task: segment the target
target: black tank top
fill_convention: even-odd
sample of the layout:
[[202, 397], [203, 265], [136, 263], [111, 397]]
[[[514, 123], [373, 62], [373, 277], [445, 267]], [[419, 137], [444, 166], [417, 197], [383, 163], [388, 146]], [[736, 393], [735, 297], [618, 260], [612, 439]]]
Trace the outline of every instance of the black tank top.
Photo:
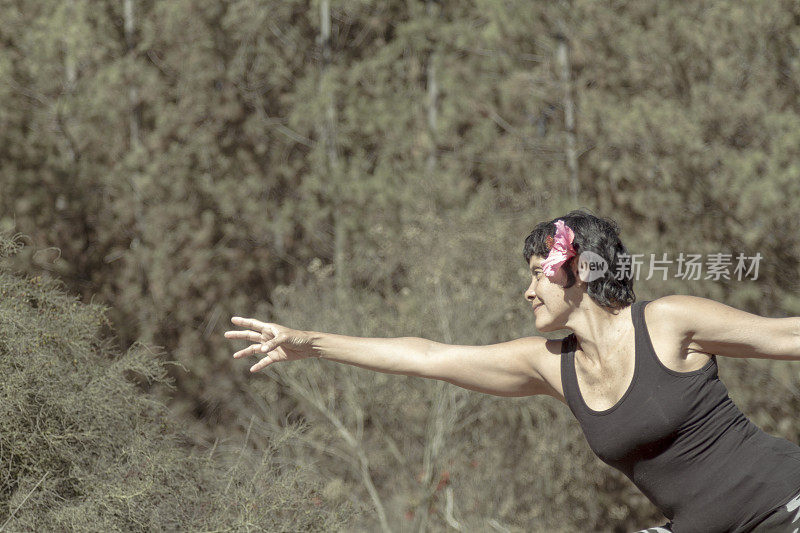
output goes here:
[[601, 460], [623, 472], [673, 524], [673, 532], [680, 533], [750, 532], [771, 510], [787, 503], [800, 489], [800, 447], [786, 440], [767, 434], [745, 417], [728, 396], [727, 389], [719, 379], [716, 355], [701, 369], [689, 372], [676, 372], [663, 365], [656, 355], [644, 319], [645, 301], [633, 303], [631, 312], [635, 331], [635, 370], [630, 386], [615, 405], [603, 411], [594, 411], [587, 406], [579, 392], [574, 359], [577, 339], [573, 333], [564, 339], [561, 359], [562, 385], [567, 404], [578, 420], [591, 448]]

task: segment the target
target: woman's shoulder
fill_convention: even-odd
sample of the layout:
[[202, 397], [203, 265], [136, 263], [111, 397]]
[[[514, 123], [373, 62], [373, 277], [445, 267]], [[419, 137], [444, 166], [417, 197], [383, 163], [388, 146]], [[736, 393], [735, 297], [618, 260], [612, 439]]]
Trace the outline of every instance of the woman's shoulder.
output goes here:
[[651, 301], [646, 302], [643, 313], [646, 331], [653, 349], [661, 363], [669, 369], [676, 372], [691, 372], [704, 367], [708, 362], [711, 354], [704, 352], [687, 342], [687, 335], [691, 328], [689, 317], [693, 315], [690, 310], [714, 301], [694, 296], [675, 294], [660, 297]]
[[652, 336], [653, 330], [659, 330], [662, 335], [672, 335], [682, 338], [691, 330], [694, 323], [702, 317], [716, 313], [720, 308], [727, 307], [711, 299], [691, 295], [677, 294], [663, 296], [649, 301], [642, 302], [644, 306], [644, 316], [647, 327]]
[[657, 351], [658, 346], [663, 346], [669, 353], [675, 353], [673, 347], [680, 343], [681, 339], [684, 335], [683, 330], [685, 329], [684, 322], [687, 298], [695, 298], [690, 296], [677, 294], [663, 296], [655, 299], [638, 302], [641, 307], [639, 311], [644, 322], [646, 332]]
[[699, 306], [718, 305], [716, 301], [706, 298], [697, 296], [681, 294], [672, 294], [663, 296], [646, 302], [646, 307], [648, 310], [652, 309], [660, 314], [677, 315], [685, 315], [688, 309], [695, 308]]

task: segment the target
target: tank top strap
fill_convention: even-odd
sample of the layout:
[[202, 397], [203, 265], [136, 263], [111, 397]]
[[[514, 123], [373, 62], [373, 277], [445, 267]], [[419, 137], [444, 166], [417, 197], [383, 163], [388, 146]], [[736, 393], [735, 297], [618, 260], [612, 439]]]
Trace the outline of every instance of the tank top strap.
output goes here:
[[568, 406], [575, 415], [578, 416], [579, 396], [577, 377], [575, 369], [574, 356], [577, 343], [577, 339], [574, 333], [573, 333], [562, 339], [561, 358], [561, 373], [563, 393]]
[[635, 356], [637, 359], [637, 368], [640, 374], [640, 378], [652, 378], [656, 379], [661, 376], [658, 359], [652, 346], [645, 320], [644, 312], [646, 305], [652, 301], [650, 300], [634, 302], [631, 307], [632, 320], [635, 328]]
[[631, 314], [634, 327], [636, 349], [640, 351], [649, 347], [648, 344], [648, 334], [644, 314], [645, 306], [651, 301], [640, 301], [642, 300], [634, 302], [631, 306]]
[[641, 339], [643, 340], [646, 335], [645, 327], [646, 325], [644, 317], [644, 307], [651, 301], [649, 300], [644, 301], [640, 300], [635, 302], [631, 305], [631, 310], [632, 320], [634, 325], [637, 342]]

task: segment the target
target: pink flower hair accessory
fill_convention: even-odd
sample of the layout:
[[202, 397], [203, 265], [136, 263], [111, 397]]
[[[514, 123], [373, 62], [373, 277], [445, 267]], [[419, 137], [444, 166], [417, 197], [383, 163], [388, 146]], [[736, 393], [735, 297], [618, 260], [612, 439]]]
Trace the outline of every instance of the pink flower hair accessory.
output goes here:
[[574, 234], [573, 230], [566, 225], [563, 220], [560, 219], [555, 222], [556, 228], [556, 232], [554, 236], [548, 236], [546, 240], [547, 245], [550, 250], [549, 254], [546, 259], [542, 262], [541, 267], [544, 274], [548, 277], [554, 276], [560, 266], [577, 254], [572, 245]]

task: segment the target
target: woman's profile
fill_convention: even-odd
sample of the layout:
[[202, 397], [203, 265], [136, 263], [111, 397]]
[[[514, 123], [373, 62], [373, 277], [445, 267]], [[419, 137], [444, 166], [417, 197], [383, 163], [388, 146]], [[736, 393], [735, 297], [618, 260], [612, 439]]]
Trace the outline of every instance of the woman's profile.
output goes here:
[[[524, 295], [532, 306], [535, 324], [539, 332], [572, 331], [566, 338], [551, 340], [533, 336], [485, 346], [448, 345], [420, 338], [364, 338], [298, 330], [250, 318], [232, 317], [232, 323], [243, 330], [225, 332], [227, 339], [245, 339], [253, 343], [232, 357], [261, 356], [251, 369], [254, 373], [273, 363], [316, 357], [382, 372], [440, 379], [467, 389], [500, 396], [549, 395], [566, 404], [578, 420], [590, 447], [601, 460], [624, 473], [670, 521], [664, 525], [643, 530], [703, 533], [765, 531], [800, 532], [800, 446], [762, 431], [735, 406], [718, 376], [717, 356], [800, 361], [800, 318], [765, 318], [704, 298], [675, 294], [650, 301], [635, 301], [632, 275], [622, 259], [629, 256], [614, 222], [579, 210], [537, 225], [525, 241], [523, 252], [533, 278]], [[603, 271], [590, 270], [582, 253], [599, 258]]]

